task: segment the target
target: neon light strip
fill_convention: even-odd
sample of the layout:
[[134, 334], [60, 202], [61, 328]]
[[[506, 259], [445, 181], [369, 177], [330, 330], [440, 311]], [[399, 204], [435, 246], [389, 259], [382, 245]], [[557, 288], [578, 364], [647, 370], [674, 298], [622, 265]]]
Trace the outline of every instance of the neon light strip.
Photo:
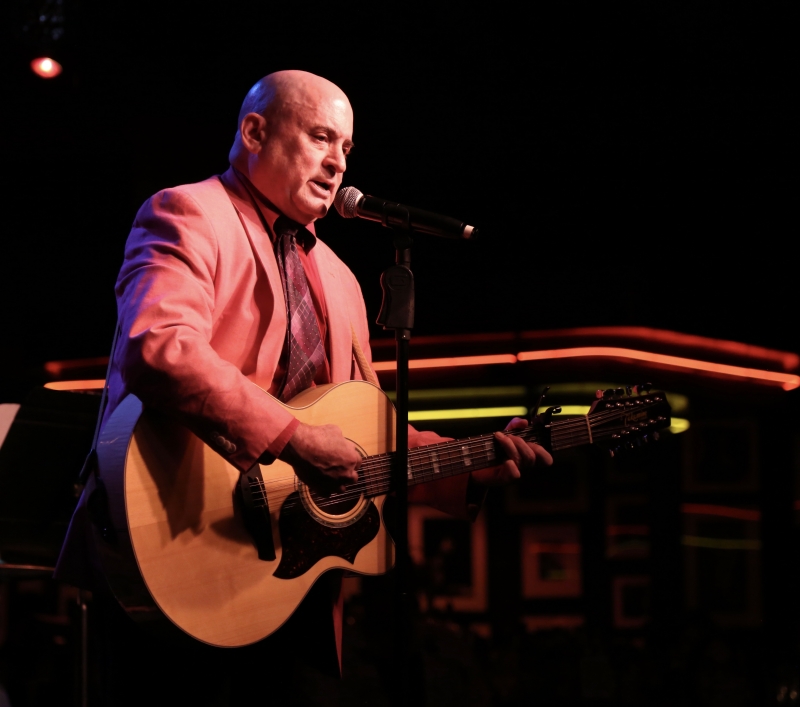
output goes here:
[[470, 419], [494, 417], [504, 417], [525, 416], [528, 412], [527, 408], [523, 406], [511, 406], [507, 407], [496, 407], [461, 409], [437, 410], [413, 411], [409, 412], [409, 421], [451, 420], [462, 419]]
[[686, 546], [712, 549], [727, 550], [761, 550], [761, 544], [760, 540], [723, 539], [684, 535], [682, 538], [682, 544]]
[[663, 354], [616, 347], [575, 347], [577, 348], [520, 352], [517, 357], [519, 361], [527, 361], [585, 357], [606, 357], [625, 358], [678, 367], [685, 368], [766, 382], [781, 384], [784, 390], [792, 390], [800, 387], [800, 376], [737, 366], [710, 362]]
[[[517, 357], [512, 354], [500, 354], [496, 355], [469, 356], [442, 358], [421, 359], [411, 360], [409, 363], [409, 369], [440, 368], [444, 367], [463, 366], [492, 365], [499, 364], [512, 364], [517, 362]], [[385, 371], [396, 370], [396, 361], [383, 361], [372, 363], [374, 371]]]
[[94, 380], [81, 380], [65, 381], [49, 382], [44, 385], [46, 389], [67, 391], [74, 390], [102, 390], [104, 386], [105, 382], [103, 379], [98, 379]]
[[737, 508], [725, 506], [706, 504], [684, 503], [681, 507], [681, 512], [685, 514], [696, 515], [709, 515], [725, 517], [748, 521], [759, 521], [762, 513], [758, 510]]

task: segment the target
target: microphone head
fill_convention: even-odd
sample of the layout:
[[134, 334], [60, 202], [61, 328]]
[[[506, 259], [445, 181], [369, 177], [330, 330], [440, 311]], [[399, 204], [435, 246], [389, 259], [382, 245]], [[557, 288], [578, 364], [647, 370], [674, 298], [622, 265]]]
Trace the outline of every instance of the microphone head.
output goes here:
[[356, 208], [359, 201], [364, 194], [353, 186], [340, 189], [337, 193], [334, 200], [334, 205], [339, 214], [345, 218], [355, 218], [357, 214]]

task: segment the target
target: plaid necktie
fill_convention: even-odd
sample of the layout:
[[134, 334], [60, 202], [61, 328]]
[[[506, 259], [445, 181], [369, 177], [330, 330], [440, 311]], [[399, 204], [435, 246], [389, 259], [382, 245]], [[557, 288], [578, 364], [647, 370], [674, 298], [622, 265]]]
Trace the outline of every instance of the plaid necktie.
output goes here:
[[287, 343], [288, 357], [285, 382], [279, 398], [283, 401], [288, 401], [311, 385], [317, 371], [324, 363], [324, 349], [306, 275], [297, 251], [297, 234], [301, 227], [282, 215], [275, 222], [275, 230], [277, 241], [276, 255], [283, 277], [284, 291], [287, 309]]

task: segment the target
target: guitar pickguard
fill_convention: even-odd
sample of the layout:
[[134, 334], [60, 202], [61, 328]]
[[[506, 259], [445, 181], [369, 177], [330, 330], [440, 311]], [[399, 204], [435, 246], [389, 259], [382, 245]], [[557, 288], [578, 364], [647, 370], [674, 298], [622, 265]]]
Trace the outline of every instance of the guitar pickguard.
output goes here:
[[300, 576], [306, 572], [320, 560], [327, 556], [337, 556], [353, 564], [359, 551], [375, 538], [380, 528], [380, 515], [374, 503], [370, 502], [367, 510], [356, 523], [342, 527], [323, 525], [306, 512], [301, 503], [298, 492], [294, 492], [285, 499], [278, 523], [282, 549], [281, 561], [272, 576], [282, 579], [292, 579]]

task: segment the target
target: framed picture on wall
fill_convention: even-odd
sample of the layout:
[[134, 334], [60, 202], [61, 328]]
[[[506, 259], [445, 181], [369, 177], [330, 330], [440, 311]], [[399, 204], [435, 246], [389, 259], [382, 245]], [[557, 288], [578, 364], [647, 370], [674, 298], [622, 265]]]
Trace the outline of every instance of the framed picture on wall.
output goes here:
[[[706, 513], [686, 513], [683, 518], [684, 573], [687, 608], [699, 611], [709, 616], [720, 626], [756, 626], [761, 620], [760, 549], [758, 511], [713, 506], [708, 509], [721, 513], [727, 510], [730, 515], [714, 515]], [[741, 517], [734, 517], [738, 510]]]
[[486, 530], [484, 514], [480, 514], [475, 522], [457, 519], [426, 506], [410, 505], [408, 519], [409, 549], [412, 560], [421, 570], [423, 578], [423, 589], [420, 593], [419, 600], [423, 612], [432, 609], [442, 611], [471, 612], [484, 612], [488, 605], [488, 574]]
[[755, 421], [746, 419], [730, 420], [700, 420], [692, 423], [691, 427], [685, 434], [683, 469], [683, 490], [688, 493], [705, 492], [750, 492], [758, 490], [758, 437]]
[[606, 504], [606, 558], [611, 559], [643, 559], [650, 556], [650, 512], [649, 499], [642, 495], [616, 495], [608, 497]]
[[550, 469], [539, 470], [533, 474], [524, 474], [521, 479], [505, 488], [507, 513], [515, 514], [568, 513], [585, 512], [588, 508], [588, 485], [589, 459], [585, 450], [577, 449], [559, 451], [557, 467]]
[[521, 530], [521, 543], [522, 593], [524, 599], [580, 597], [582, 592], [581, 551], [579, 526], [575, 524], [563, 524], [559, 525], [524, 525]]
[[613, 613], [614, 628], [625, 629], [640, 628], [646, 625], [650, 618], [650, 577], [642, 575], [636, 576], [624, 576], [614, 577], [612, 581]]

